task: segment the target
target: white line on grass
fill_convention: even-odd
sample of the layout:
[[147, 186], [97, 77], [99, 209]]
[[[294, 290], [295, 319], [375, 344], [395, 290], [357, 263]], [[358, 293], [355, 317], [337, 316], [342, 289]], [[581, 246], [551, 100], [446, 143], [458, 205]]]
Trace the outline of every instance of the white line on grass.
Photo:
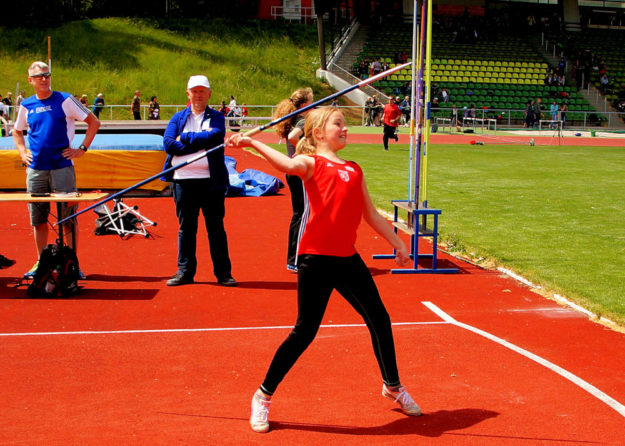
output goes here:
[[437, 315], [444, 321], [448, 323], [470, 331], [486, 338], [518, 353], [532, 360], [556, 373], [580, 387], [612, 408], [625, 418], [625, 406], [592, 385], [568, 371], [556, 365], [545, 359], [502, 339], [487, 332], [464, 323], [459, 322], [430, 302], [421, 302], [424, 305]]
[[[286, 326], [268, 326], [246, 327], [233, 327], [182, 329], [170, 329], [118, 330], [96, 331], [76, 331], [54, 332], [28, 332], [6, 333], [0, 333], [0, 337], [23, 336], [49, 336], [72, 335], [114, 334], [132, 334], [155, 333], [174, 333], [197, 332], [215, 332], [238, 331], [266, 330], [287, 329], [293, 329], [292, 325]], [[433, 322], [407, 322], [393, 323], [392, 326], [403, 326], [434, 325], [447, 324], [447, 322], [441, 321], [435, 321]], [[320, 328], [338, 328], [361, 327], [366, 327], [366, 324], [331, 324], [329, 325], [321, 325]]]

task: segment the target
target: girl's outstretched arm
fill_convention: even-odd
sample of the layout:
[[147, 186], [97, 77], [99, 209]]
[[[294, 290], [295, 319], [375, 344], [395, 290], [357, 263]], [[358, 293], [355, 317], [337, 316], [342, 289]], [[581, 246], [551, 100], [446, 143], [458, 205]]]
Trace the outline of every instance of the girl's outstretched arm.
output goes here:
[[300, 155], [291, 158], [261, 142], [249, 137], [247, 137], [242, 134], [238, 134], [229, 138], [227, 142], [227, 147], [250, 147], [257, 151], [262, 156], [274, 167], [279, 170], [288, 174], [299, 176], [304, 181], [308, 180], [312, 175], [314, 167], [314, 159], [308, 156]]
[[368, 191], [364, 177], [362, 183], [364, 203], [363, 216], [365, 220], [373, 229], [390, 243], [396, 251], [395, 262], [400, 266], [406, 265], [410, 261], [410, 257], [405, 245], [389, 224], [388, 221], [381, 216], [373, 204]]

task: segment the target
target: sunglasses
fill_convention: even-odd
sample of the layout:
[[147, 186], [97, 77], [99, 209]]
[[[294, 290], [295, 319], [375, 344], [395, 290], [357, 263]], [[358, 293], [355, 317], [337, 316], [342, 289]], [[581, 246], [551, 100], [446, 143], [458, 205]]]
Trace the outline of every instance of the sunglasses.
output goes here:
[[49, 78], [51, 77], [51, 73], [49, 72], [42, 72], [44, 73], [40, 73], [33, 75], [32, 75], [28, 77], [35, 78]]

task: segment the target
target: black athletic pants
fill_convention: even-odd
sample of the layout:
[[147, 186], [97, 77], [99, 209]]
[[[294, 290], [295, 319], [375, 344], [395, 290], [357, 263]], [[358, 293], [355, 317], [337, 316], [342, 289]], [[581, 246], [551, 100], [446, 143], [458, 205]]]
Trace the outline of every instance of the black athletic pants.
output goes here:
[[299, 357], [314, 340], [320, 325], [332, 291], [336, 289], [362, 317], [369, 331], [375, 355], [385, 384], [389, 386], [396, 386], [400, 384], [397, 368], [395, 351], [390, 318], [379, 295], [377, 288], [367, 267], [358, 254], [348, 257], [337, 257], [305, 254], [300, 256], [298, 260], [298, 314], [296, 323], [292, 331], [276, 352], [261, 388], [266, 393], [271, 395]]
[[397, 128], [386, 124], [384, 124], [383, 135], [383, 143], [385, 150], [388, 150], [388, 142], [389, 138], [395, 139], [395, 141], [398, 141], [398, 137], [396, 133]]
[[297, 264], [297, 252], [300, 236], [300, 229], [304, 212], [305, 202], [305, 196], [303, 183], [299, 176], [292, 175], [286, 175], [286, 181], [290, 190], [292, 209], [293, 214], [290, 222], [288, 238], [287, 264], [295, 268]]

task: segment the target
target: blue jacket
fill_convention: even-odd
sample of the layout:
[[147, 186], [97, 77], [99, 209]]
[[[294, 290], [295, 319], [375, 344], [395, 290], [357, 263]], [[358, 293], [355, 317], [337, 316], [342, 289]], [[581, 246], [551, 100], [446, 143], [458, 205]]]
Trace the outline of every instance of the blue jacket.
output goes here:
[[[183, 133], [187, 119], [191, 112], [190, 106], [172, 116], [165, 131], [163, 142], [165, 151], [168, 155], [163, 170], [169, 169], [172, 165], [172, 158], [176, 155], [185, 155], [201, 151], [206, 151], [221, 146], [207, 156], [213, 187], [226, 189], [229, 185], [229, 179], [224, 157], [225, 119], [223, 114], [208, 107], [206, 108], [203, 122], [210, 118], [211, 131], [191, 132]], [[173, 181], [174, 170], [160, 177], [164, 181]], [[175, 140], [180, 135], [180, 141]]]

